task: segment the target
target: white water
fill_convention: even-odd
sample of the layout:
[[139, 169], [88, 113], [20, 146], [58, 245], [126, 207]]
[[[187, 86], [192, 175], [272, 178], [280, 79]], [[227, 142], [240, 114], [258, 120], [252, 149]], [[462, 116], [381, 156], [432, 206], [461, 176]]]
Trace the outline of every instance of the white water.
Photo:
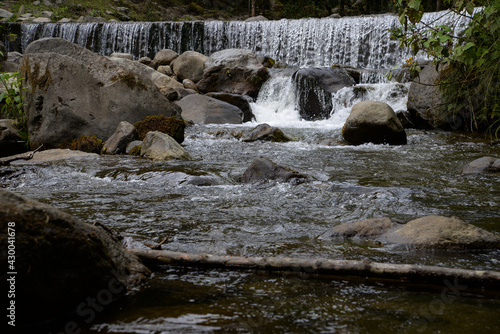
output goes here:
[[350, 113], [353, 105], [361, 101], [372, 100], [384, 102], [390, 105], [395, 111], [406, 110], [407, 94], [410, 84], [392, 83], [362, 84], [351, 87], [344, 88], [332, 95], [333, 106], [329, 119], [318, 121], [305, 121], [301, 119], [297, 106], [296, 88], [291, 79], [293, 71], [285, 70], [285, 71], [274, 73], [272, 77], [263, 86], [255, 103], [251, 104], [257, 123], [267, 123], [274, 126], [297, 127], [311, 127], [337, 129], [342, 127]]

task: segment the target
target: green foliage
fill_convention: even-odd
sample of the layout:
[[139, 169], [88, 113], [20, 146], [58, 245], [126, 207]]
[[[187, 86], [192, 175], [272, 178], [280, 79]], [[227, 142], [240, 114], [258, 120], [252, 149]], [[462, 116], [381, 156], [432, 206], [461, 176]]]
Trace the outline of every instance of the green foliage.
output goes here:
[[0, 94], [1, 115], [4, 117], [16, 120], [15, 124], [21, 137], [28, 143], [27, 119], [23, 109], [22, 95], [20, 94], [21, 84], [21, 80], [20, 73], [17, 72], [13, 73], [0, 73], [0, 82], [4, 90]]
[[[455, 35], [451, 27], [446, 25], [442, 25], [435, 27], [420, 22], [423, 12], [420, 0], [392, 0], [397, 2], [399, 17], [402, 27], [392, 31], [393, 36], [399, 40], [401, 45], [409, 47], [416, 53], [421, 51], [431, 56], [436, 65], [446, 69], [443, 74], [439, 84], [446, 102], [443, 112], [455, 116], [460, 113], [467, 120], [466, 129], [472, 131], [487, 131], [494, 136], [498, 136], [500, 129], [500, 117], [499, 84], [498, 79], [500, 75], [500, 0], [487, 0], [483, 1], [463, 0], [453, 1], [452, 11], [459, 17], [465, 17], [470, 20], [466, 29], [459, 35]], [[474, 9], [477, 4], [484, 5], [483, 9]], [[412, 69], [418, 70], [417, 64], [413, 64]]]
[[77, 150], [90, 153], [95, 153], [99, 154], [101, 151], [105, 143], [94, 135], [90, 136], [83, 136], [70, 142], [66, 142], [59, 145], [59, 148], [64, 149], [68, 148], [72, 150]]

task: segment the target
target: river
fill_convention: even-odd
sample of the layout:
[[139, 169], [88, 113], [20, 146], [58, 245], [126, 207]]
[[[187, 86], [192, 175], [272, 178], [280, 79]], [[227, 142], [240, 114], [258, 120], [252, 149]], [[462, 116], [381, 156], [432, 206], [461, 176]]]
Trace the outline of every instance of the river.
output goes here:
[[[26, 163], [15, 168], [15, 172], [0, 180], [0, 186], [61, 209], [89, 223], [100, 222], [122, 233], [129, 247], [145, 248], [144, 242], [154, 243], [169, 237], [163, 248], [175, 251], [244, 256], [280, 256], [305, 258], [364, 259], [380, 262], [420, 264], [483, 270], [500, 270], [500, 251], [418, 251], [374, 244], [326, 240], [318, 236], [333, 226], [375, 217], [389, 217], [405, 221], [428, 215], [454, 216], [489, 231], [500, 232], [500, 185], [497, 175], [464, 175], [459, 172], [465, 164], [484, 156], [500, 156], [500, 145], [484, 138], [462, 133], [407, 129], [408, 144], [403, 146], [373, 145], [349, 146], [342, 140], [341, 129], [354, 103], [367, 99], [386, 101], [397, 111], [405, 109], [408, 84], [382, 82], [357, 85], [366, 93], [359, 95], [351, 88], [340, 90], [333, 98], [333, 109], [330, 119], [312, 122], [302, 121], [295, 109], [296, 98], [286, 72], [275, 71], [252, 106], [257, 120], [241, 125], [197, 125], [187, 128], [184, 147], [196, 160], [157, 162], [130, 156], [100, 156], [34, 165]], [[455, 280], [438, 286], [413, 286], [364, 279], [253, 271], [233, 271], [164, 266], [158, 268], [144, 289], [121, 300], [89, 323], [79, 318], [84, 333], [352, 333], [496, 333], [500, 327], [500, 298], [485, 291], [472, 290]], [[245, 47], [297, 67], [326, 66], [338, 63], [364, 68], [387, 70], [409, 56], [390, 41], [387, 31], [398, 20], [389, 14], [375, 17], [245, 23], [238, 22], [110, 24], [24, 25], [23, 43], [45, 36], [61, 36], [82, 44], [103, 54], [114, 52], [132, 52], [135, 58], [153, 53], [160, 48], [169, 47], [179, 51], [189, 48], [209, 53], [226, 47]], [[238, 179], [255, 158], [261, 156], [307, 175], [308, 181], [300, 184], [282, 183], [240, 184]], [[257, 142], [244, 143], [232, 136], [231, 132], [248, 131], [263, 122], [280, 127], [293, 141], [286, 143]], [[209, 181], [196, 185], [196, 176]]]

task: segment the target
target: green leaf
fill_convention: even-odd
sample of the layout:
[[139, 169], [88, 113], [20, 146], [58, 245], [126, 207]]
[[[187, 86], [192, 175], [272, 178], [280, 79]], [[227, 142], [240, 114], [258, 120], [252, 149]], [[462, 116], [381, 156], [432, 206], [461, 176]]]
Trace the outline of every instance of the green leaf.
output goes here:
[[475, 44], [471, 42], [469, 42], [463, 47], [463, 51], [465, 51], [469, 49], [470, 49], [470, 48], [475, 46]]
[[466, 10], [469, 15], [472, 15], [474, 11], [474, 6], [473, 2], [468, 2], [466, 6]]
[[413, 0], [409, 2], [408, 6], [413, 9], [418, 10], [419, 10], [421, 4], [421, 0]]

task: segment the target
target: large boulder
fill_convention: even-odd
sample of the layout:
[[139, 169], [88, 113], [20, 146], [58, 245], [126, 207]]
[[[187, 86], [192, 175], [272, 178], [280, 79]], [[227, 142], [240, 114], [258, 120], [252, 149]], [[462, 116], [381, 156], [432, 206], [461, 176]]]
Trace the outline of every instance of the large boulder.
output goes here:
[[260, 63], [255, 55], [250, 50], [238, 49], [226, 49], [212, 54], [205, 63], [205, 69], [203, 75], [203, 79], [197, 83], [199, 90], [204, 93], [213, 92], [223, 92], [235, 94], [247, 95], [255, 99], [263, 83], [270, 77], [267, 68]]
[[351, 112], [342, 129], [342, 135], [346, 141], [357, 146], [364, 143], [399, 145], [407, 144], [407, 139], [405, 131], [401, 123], [392, 108], [387, 104], [383, 102], [373, 101], [363, 101], [353, 106]]
[[260, 124], [256, 127], [242, 136], [241, 141], [246, 142], [252, 142], [260, 140], [260, 141], [283, 142], [287, 142], [292, 140], [284, 134], [281, 129], [277, 128], [278, 127], [273, 127], [265, 123], [262, 124]]
[[270, 181], [281, 182], [288, 182], [290, 181], [299, 182], [307, 178], [305, 176], [288, 168], [280, 166], [268, 158], [264, 157], [260, 157], [253, 160], [251, 164], [244, 173], [240, 179], [240, 183], [248, 184], [261, 183]]
[[496, 234], [466, 223], [455, 217], [431, 216], [426, 216], [408, 222], [403, 224], [387, 218], [374, 218], [363, 221], [338, 225], [321, 235], [321, 239], [351, 239], [357, 241], [372, 241], [386, 245], [391, 245], [397, 248], [405, 247], [403, 248], [411, 247], [417, 249], [439, 249], [443, 250], [466, 249], [487, 249], [492, 248], [496, 249], [500, 248], [500, 235]]
[[237, 107], [242, 110], [243, 114], [243, 122], [250, 122], [255, 119], [255, 117], [250, 106], [250, 102], [253, 102], [249, 96], [243, 95], [226, 93], [216, 92], [212, 92], [205, 95], [228, 103], [229, 103]]
[[456, 130], [464, 127], [464, 117], [460, 114], [451, 117], [442, 113], [444, 101], [443, 95], [438, 85], [440, 78], [440, 74], [434, 65], [430, 64], [423, 68], [418, 77], [410, 85], [408, 96], [407, 109], [410, 116], [410, 120], [413, 124], [415, 128], [422, 129], [431, 129], [440, 128], [450, 130]]
[[193, 51], [186, 51], [176, 58], [173, 61], [171, 65], [173, 71], [178, 80], [182, 82], [185, 79], [189, 79], [196, 83], [203, 78], [204, 65], [208, 57], [200, 53]]
[[[33, 332], [34, 328], [39, 332], [45, 332], [40, 326], [54, 320], [61, 320], [90, 311], [102, 310], [115, 300], [140, 286], [149, 272], [136, 257], [126, 250], [117, 236], [112, 234], [106, 229], [85, 223], [80, 220], [50, 206], [4, 190], [0, 190], [0, 256], [2, 263], [12, 265], [8, 270], [2, 270], [1, 277], [2, 282], [10, 282], [10, 288], [16, 297], [10, 297], [9, 306], [14, 305], [16, 329], [20, 332]], [[15, 255], [15, 261], [8, 260], [7, 255]], [[74, 323], [73, 328], [81, 324]]]
[[106, 141], [102, 150], [102, 153], [107, 154], [121, 154], [125, 153], [128, 144], [138, 138], [138, 133], [136, 128], [128, 122], [124, 121], [120, 122], [116, 130], [110, 138]]
[[[180, 117], [180, 109], [169, 101], [160, 91], [153, 81], [136, 68], [149, 69], [145, 65], [124, 59], [103, 57], [77, 45], [60, 38], [47, 38], [35, 41], [27, 47], [21, 68], [23, 83], [24, 108], [28, 119], [28, 128], [32, 147], [38, 147], [41, 143], [47, 148], [53, 148], [64, 142], [87, 135], [94, 135], [103, 140], [112, 135], [118, 122], [123, 121], [134, 123], [151, 115], [160, 115]], [[136, 64], [127, 67], [123, 64]]]
[[183, 119], [199, 124], [242, 124], [243, 113], [240, 109], [233, 105], [217, 99], [202, 95], [197, 94], [193, 94], [187, 96], [176, 102], [178, 106], [180, 106], [182, 110], [182, 115]]
[[152, 81], [163, 94], [169, 91], [183, 88], [183, 85], [176, 80], [169, 76], [159, 72], [155, 70], [150, 67], [139, 62], [128, 60], [130, 59], [116, 58], [110, 58], [116, 63], [132, 72], [137, 73], [147, 78]]
[[158, 131], [152, 131], [147, 134], [144, 139], [142, 144], [140, 156], [148, 158], [155, 160], [169, 160], [173, 159], [188, 160], [192, 160], [192, 158], [189, 154], [183, 147], [178, 144], [176, 140], [168, 135]]
[[306, 68], [297, 70], [292, 77], [297, 93], [297, 107], [302, 118], [306, 120], [316, 120], [329, 118], [333, 106], [332, 101], [332, 94], [345, 87], [354, 86], [356, 83], [352, 76], [348, 73], [346, 69], [338, 67], [331, 67], [327, 68]]

